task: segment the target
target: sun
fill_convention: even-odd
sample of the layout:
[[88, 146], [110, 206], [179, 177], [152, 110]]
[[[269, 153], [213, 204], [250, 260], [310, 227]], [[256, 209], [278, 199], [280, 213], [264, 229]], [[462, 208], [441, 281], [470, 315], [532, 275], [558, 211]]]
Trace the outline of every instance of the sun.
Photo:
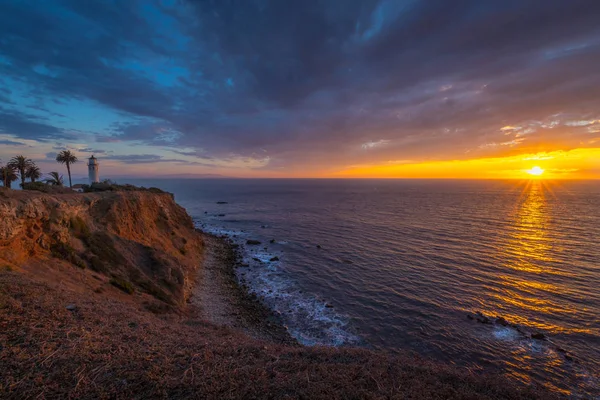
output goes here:
[[535, 166], [528, 170], [525, 170], [525, 172], [533, 176], [537, 176], [537, 177], [541, 176], [544, 172], [545, 170], [539, 167], [539, 166]]

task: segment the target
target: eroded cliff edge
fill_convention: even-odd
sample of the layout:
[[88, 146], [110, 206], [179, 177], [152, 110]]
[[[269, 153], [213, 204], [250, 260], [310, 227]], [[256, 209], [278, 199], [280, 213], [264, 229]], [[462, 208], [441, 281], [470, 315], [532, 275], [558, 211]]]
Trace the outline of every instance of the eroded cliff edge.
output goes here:
[[146, 297], [147, 307], [183, 306], [190, 294], [202, 257], [203, 246], [201, 237], [195, 232], [191, 218], [181, 206], [177, 205], [171, 194], [142, 191], [59, 194], [47, 194], [38, 192], [1, 190], [0, 195], [0, 265], [21, 270], [42, 279], [60, 282], [77, 290], [86, 290], [92, 287], [95, 291], [109, 290], [111, 286], [123, 292]]

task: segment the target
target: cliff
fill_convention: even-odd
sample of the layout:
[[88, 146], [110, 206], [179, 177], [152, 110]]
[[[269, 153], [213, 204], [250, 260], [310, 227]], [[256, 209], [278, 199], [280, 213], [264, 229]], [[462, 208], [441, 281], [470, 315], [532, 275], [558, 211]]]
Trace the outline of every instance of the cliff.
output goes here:
[[194, 283], [195, 273], [200, 266], [203, 246], [201, 238], [194, 230], [192, 221], [183, 208], [176, 204], [170, 194], [144, 191], [58, 194], [54, 195], [31, 191], [13, 191], [1, 190], [0, 195], [0, 265], [5, 265], [43, 279], [61, 283], [79, 290], [86, 290], [86, 286], [92, 286], [94, 290], [102, 291], [108, 289], [107, 283], [125, 293], [145, 297], [148, 307], [183, 306]]

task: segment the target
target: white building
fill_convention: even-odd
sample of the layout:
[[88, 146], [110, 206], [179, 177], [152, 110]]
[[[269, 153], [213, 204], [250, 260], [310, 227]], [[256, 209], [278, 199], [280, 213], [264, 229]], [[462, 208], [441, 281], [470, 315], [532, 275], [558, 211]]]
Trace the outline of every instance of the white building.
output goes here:
[[93, 154], [89, 159], [88, 166], [88, 170], [89, 182], [90, 186], [93, 183], [98, 183], [99, 181], [99, 165], [97, 159], [96, 159]]

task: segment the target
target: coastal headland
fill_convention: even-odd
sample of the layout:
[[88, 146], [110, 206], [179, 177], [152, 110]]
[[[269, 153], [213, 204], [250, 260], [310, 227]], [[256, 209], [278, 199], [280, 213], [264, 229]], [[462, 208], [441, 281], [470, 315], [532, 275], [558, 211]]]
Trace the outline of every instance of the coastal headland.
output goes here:
[[169, 193], [145, 190], [58, 194], [0, 189], [0, 398], [94, 398], [339, 399], [542, 399], [556, 397], [542, 388], [518, 386], [500, 376], [481, 375], [456, 367], [432, 362], [411, 354], [395, 355], [358, 348], [303, 347], [297, 344], [273, 314], [236, 282], [234, 271], [237, 260], [234, 248], [225, 240], [196, 231], [191, 218]]

